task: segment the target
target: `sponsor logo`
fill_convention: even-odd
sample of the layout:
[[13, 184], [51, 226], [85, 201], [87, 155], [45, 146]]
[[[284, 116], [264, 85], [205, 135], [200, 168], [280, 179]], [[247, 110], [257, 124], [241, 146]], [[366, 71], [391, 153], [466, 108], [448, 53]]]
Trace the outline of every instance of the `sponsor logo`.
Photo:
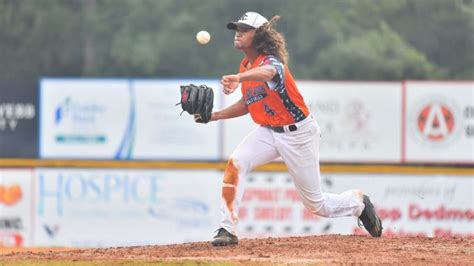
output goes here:
[[20, 217], [14, 217], [12, 218], [0, 218], [0, 229], [9, 230], [21, 230], [24, 228]]
[[[54, 111], [54, 122], [57, 127], [66, 124], [68, 125], [63, 127], [78, 128], [74, 131], [79, 132], [95, 131], [101, 117], [106, 111], [106, 109], [103, 105], [95, 103], [73, 101], [71, 97], [67, 97], [57, 105]], [[72, 133], [68, 134], [59, 134], [55, 136], [56, 143], [104, 143], [106, 140], [106, 136], [102, 134], [83, 134]]]
[[474, 210], [472, 209], [449, 208], [442, 205], [434, 209], [430, 209], [429, 207], [423, 207], [416, 204], [410, 204], [409, 206], [408, 213], [409, 219], [416, 220], [420, 219], [433, 220], [465, 220], [470, 221], [474, 220]]
[[[120, 208], [114, 209], [110, 209], [111, 205], [131, 206], [148, 204], [155, 204], [159, 201], [158, 194], [160, 190], [158, 187], [158, 177], [150, 175], [139, 175], [125, 174], [84, 172], [65, 172], [46, 176], [42, 173], [39, 174], [38, 187], [38, 214], [42, 216], [49, 212], [59, 216], [63, 216], [67, 210], [69, 215], [83, 216], [87, 217], [91, 215], [110, 215], [115, 211], [120, 211]], [[123, 211], [123, 215], [134, 214]], [[84, 209], [70, 208], [74, 206], [80, 207]], [[115, 215], [120, 215], [120, 213], [115, 213]], [[131, 210], [128, 208], [123, 208], [124, 209]]]
[[455, 122], [453, 113], [448, 106], [443, 104], [437, 103], [431, 103], [423, 107], [417, 118], [417, 124], [419, 132], [421, 133], [423, 137], [431, 141], [435, 141], [435, 142], [444, 140], [448, 135], [452, 134], [454, 127]]
[[319, 122], [324, 140], [320, 145], [321, 151], [342, 152], [364, 152], [373, 149], [380, 140], [379, 139], [373, 128], [373, 116], [372, 111], [362, 99], [353, 98], [346, 101], [328, 99], [325, 101], [319, 101], [316, 106], [310, 108], [316, 108], [319, 115]]
[[50, 226], [51, 225], [45, 224], [44, 223], [43, 228], [48, 236], [51, 238], [54, 238], [57, 234], [59, 232], [60, 226], [58, 224]]
[[[38, 199], [37, 212], [40, 217], [67, 217], [79, 219], [84, 218], [88, 220], [92, 217], [99, 219], [119, 219], [123, 218], [142, 219], [152, 218], [173, 221], [180, 226], [209, 226], [211, 223], [209, 215], [210, 210], [207, 203], [196, 198], [174, 196], [165, 192], [161, 183], [163, 179], [156, 175], [147, 174], [100, 172], [93, 171], [89, 172], [62, 172], [46, 175], [40, 171], [38, 178]], [[43, 227], [47, 234], [53, 237], [59, 229], [49, 224]]]
[[100, 104], [94, 103], [73, 102], [71, 97], [66, 97], [55, 109], [55, 124], [57, 125], [63, 122], [67, 119], [71, 119], [73, 122], [83, 124], [88, 124], [97, 122], [97, 117], [105, 112], [105, 107]]
[[22, 199], [22, 191], [20, 186], [16, 184], [14, 185], [8, 186], [4, 185], [0, 185], [0, 205], [3, 204], [8, 206], [12, 206]]
[[35, 118], [35, 108], [34, 104], [30, 103], [0, 103], [0, 131], [7, 131], [5, 130], [14, 131], [16, 129], [20, 120], [31, 120]]
[[245, 94], [246, 102], [247, 105], [250, 105], [261, 100], [267, 96], [264, 86], [256, 86], [258, 87], [249, 88], [247, 89]]
[[353, 132], [350, 133], [355, 133], [367, 131], [370, 121], [371, 115], [370, 111], [363, 101], [358, 99], [354, 99], [348, 102], [344, 110], [344, 124], [348, 126], [346, 127]]
[[0, 246], [7, 247], [18, 247], [22, 246], [23, 242], [23, 238], [21, 234], [17, 233], [7, 232], [0, 232]]
[[411, 123], [411, 128], [418, 140], [425, 144], [433, 146], [443, 146], [443, 145], [451, 142], [458, 135], [460, 127], [459, 111], [456, 109], [457, 105], [451, 100], [441, 97], [432, 97], [425, 101], [419, 103], [412, 114]]

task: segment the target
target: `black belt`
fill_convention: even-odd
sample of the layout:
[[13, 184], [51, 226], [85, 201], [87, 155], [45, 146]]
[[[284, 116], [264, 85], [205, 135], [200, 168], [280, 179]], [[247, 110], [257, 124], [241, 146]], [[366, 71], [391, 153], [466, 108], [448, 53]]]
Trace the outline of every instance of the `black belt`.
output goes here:
[[288, 130], [291, 132], [295, 131], [299, 128], [296, 125], [292, 124], [293, 125], [285, 126], [268, 126], [270, 125], [263, 126], [270, 129], [278, 133], [284, 133], [285, 131], [284, 127], [288, 127]]

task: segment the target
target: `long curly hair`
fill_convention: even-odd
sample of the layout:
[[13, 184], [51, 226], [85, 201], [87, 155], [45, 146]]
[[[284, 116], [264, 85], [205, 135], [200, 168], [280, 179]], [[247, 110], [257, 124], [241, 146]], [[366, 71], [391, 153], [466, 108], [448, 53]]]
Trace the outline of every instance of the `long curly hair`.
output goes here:
[[280, 18], [280, 16], [275, 16], [267, 23], [266, 23], [257, 29], [253, 41], [253, 47], [261, 54], [272, 55], [278, 58], [283, 64], [287, 64], [288, 58], [288, 53], [286, 49], [286, 42], [284, 36], [273, 28], [273, 26]]

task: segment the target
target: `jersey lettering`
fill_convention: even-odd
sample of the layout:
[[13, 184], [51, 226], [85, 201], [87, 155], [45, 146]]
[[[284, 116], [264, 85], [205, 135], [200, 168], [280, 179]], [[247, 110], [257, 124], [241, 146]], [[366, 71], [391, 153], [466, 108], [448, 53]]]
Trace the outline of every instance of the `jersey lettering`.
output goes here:
[[258, 87], [248, 89], [246, 95], [246, 104], [248, 105], [252, 104], [261, 100], [265, 97], [267, 96], [264, 86], [256, 86]]
[[264, 104], [264, 109], [266, 113], [272, 116], [276, 115], [275, 114], [275, 112], [266, 104]]

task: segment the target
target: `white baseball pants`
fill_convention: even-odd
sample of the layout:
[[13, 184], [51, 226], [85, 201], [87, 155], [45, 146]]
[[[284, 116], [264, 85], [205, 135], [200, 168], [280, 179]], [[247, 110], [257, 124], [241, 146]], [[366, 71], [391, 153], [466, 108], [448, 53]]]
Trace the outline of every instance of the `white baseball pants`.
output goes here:
[[265, 164], [281, 156], [286, 165], [293, 180], [296, 189], [305, 207], [314, 214], [324, 217], [360, 216], [364, 206], [361, 192], [357, 190], [350, 190], [340, 194], [326, 193], [321, 192], [319, 160], [319, 144], [321, 133], [319, 124], [309, 115], [305, 120], [297, 123], [297, 131], [290, 132], [286, 126], [284, 133], [278, 133], [268, 128], [260, 126], [255, 129], [240, 143], [231, 156], [225, 172], [222, 190], [221, 215], [221, 226], [234, 235], [238, 235], [237, 226], [239, 206], [244, 193], [246, 175], [257, 166]]

